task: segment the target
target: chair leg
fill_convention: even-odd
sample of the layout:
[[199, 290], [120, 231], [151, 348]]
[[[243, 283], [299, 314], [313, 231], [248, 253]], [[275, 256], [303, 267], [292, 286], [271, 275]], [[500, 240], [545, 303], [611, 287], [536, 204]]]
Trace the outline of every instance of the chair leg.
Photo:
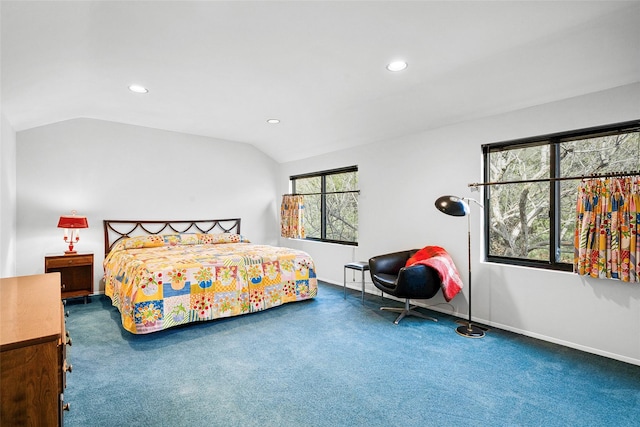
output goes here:
[[418, 317], [436, 322], [437, 322], [437, 319], [427, 316], [413, 309], [418, 307], [416, 306], [410, 306], [410, 299], [405, 299], [405, 308], [387, 307], [381, 307], [380, 310], [396, 312], [400, 313], [400, 314], [393, 323], [397, 325], [405, 316], [413, 316]]

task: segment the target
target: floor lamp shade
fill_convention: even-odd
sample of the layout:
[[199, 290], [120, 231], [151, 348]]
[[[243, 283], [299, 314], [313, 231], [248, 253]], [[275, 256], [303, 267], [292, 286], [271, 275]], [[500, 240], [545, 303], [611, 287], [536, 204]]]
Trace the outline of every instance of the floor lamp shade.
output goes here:
[[[467, 216], [468, 230], [468, 268], [469, 298], [468, 321], [466, 325], [459, 326], [455, 331], [460, 335], [469, 338], [482, 338], [485, 334], [483, 329], [473, 325], [471, 321], [471, 261], [471, 244], [470, 221], [470, 207], [464, 199], [456, 196], [448, 195], [437, 198], [435, 204], [436, 208], [447, 215], [456, 216]], [[470, 199], [475, 202], [479, 204], [476, 200]]]
[[464, 216], [470, 213], [469, 205], [462, 199], [456, 196], [447, 195], [438, 198], [435, 204], [438, 210], [448, 215], [455, 216]]

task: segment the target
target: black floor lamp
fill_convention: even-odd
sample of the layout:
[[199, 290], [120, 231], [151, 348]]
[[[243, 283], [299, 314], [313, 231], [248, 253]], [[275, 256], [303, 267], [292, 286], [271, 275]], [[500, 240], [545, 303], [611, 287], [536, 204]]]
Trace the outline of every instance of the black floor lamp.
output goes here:
[[470, 338], [482, 338], [485, 334], [484, 329], [477, 326], [472, 325], [471, 316], [471, 276], [471, 242], [470, 219], [470, 207], [464, 200], [472, 201], [482, 207], [478, 201], [468, 198], [460, 198], [455, 196], [447, 195], [438, 198], [435, 203], [438, 210], [448, 215], [455, 216], [467, 216], [468, 220], [468, 272], [469, 294], [468, 321], [466, 325], [460, 326], [455, 330], [459, 335]]

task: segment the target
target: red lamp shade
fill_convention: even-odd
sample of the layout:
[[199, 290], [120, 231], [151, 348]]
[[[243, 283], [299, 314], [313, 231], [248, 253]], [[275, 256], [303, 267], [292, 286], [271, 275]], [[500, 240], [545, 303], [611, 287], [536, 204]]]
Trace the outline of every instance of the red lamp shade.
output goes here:
[[58, 223], [57, 228], [69, 228], [71, 229], [88, 228], [88, 222], [86, 217], [82, 216], [61, 216]]
[[[64, 229], [64, 241], [69, 243], [69, 249], [64, 254], [75, 254], [76, 252], [73, 245], [79, 241], [79, 229], [84, 228], [88, 228], [88, 222], [86, 217], [82, 216], [75, 216], [75, 210], [73, 215], [64, 215], [60, 217], [57, 227]], [[67, 229], [71, 229], [71, 233], [68, 237]]]

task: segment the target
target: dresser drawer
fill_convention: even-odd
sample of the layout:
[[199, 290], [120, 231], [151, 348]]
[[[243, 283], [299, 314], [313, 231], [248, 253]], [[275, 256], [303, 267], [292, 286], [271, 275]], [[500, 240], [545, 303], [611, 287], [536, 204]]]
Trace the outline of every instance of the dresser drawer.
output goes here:
[[93, 265], [93, 255], [77, 255], [74, 256], [47, 257], [46, 262], [46, 269], [55, 268], [83, 265]]

